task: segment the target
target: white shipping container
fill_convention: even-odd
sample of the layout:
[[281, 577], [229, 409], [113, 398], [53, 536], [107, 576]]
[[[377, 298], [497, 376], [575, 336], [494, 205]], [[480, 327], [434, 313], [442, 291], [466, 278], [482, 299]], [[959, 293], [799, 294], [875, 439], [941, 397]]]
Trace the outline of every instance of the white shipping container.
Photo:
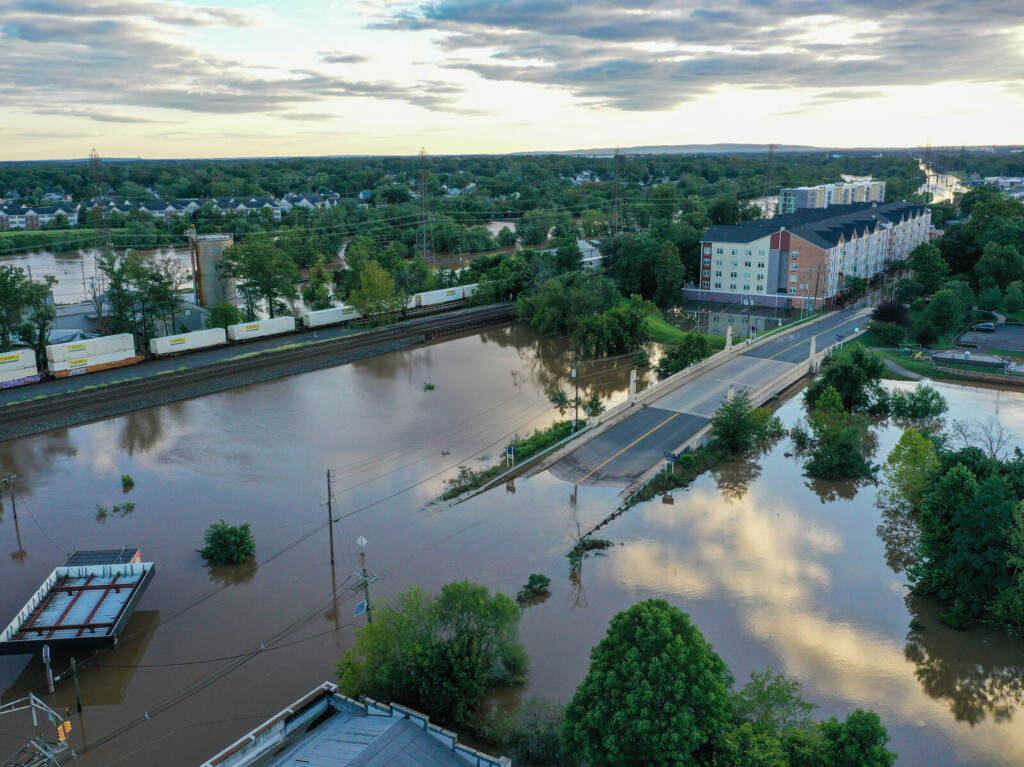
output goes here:
[[303, 323], [305, 327], [315, 327], [340, 323], [359, 318], [361, 315], [353, 306], [342, 306], [328, 309], [312, 311], [307, 311], [303, 316]]
[[460, 300], [463, 296], [462, 288], [456, 287], [419, 293], [414, 296], [415, 302], [415, 306], [422, 307], [436, 305], [451, 301]]
[[49, 370], [54, 373], [70, 370], [82, 370], [99, 365], [133, 359], [137, 356], [133, 348], [131, 351], [125, 351], [86, 356], [74, 357], [70, 359], [48, 364]]
[[226, 343], [226, 331], [221, 327], [150, 339], [150, 352], [155, 355], [165, 355], [214, 346]]
[[295, 319], [289, 316], [232, 325], [227, 327], [227, 335], [230, 340], [239, 341], [255, 338], [270, 336], [295, 330]]
[[465, 298], [469, 298], [477, 292], [478, 288], [478, 284], [473, 284], [469, 285], [463, 286], [463, 294]]
[[46, 347], [46, 355], [50, 368], [54, 364], [80, 358], [111, 354], [120, 354], [126, 356], [135, 356], [135, 348], [133, 336], [129, 333], [113, 335], [61, 344], [50, 345]]
[[34, 351], [30, 349], [20, 349], [0, 354], [0, 387], [7, 388], [4, 384], [16, 381], [26, 382], [30, 379], [37, 380], [38, 374]]

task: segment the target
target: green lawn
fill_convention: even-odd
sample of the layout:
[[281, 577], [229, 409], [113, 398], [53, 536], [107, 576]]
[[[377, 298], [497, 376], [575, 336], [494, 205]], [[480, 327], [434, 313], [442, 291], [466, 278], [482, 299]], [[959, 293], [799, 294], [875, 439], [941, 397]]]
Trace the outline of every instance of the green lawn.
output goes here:
[[[688, 332], [674, 326], [667, 321], [658, 313], [650, 313], [646, 319], [646, 325], [652, 341], [663, 344], [671, 344], [679, 342]], [[719, 351], [725, 348], [725, 337], [720, 335], [702, 334], [709, 342], [713, 351]]]

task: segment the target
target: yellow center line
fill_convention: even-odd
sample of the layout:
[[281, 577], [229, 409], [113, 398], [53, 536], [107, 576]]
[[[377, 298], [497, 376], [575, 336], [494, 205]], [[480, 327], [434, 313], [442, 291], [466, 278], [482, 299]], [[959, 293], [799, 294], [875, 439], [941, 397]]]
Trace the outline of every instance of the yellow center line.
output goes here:
[[[799, 346], [804, 343], [808, 343], [811, 337], [809, 337], [790, 346], [771, 356], [770, 359], [774, 359], [779, 356]], [[841, 327], [851, 320], [846, 319], [829, 328], [825, 329], [813, 334], [813, 337], [823, 334]]]
[[628, 445], [620, 450], [590, 471], [578, 480], [575, 484], [580, 484], [590, 476], [618, 457], [667, 423], [680, 415], [678, 412], [672, 415], [643, 434]]

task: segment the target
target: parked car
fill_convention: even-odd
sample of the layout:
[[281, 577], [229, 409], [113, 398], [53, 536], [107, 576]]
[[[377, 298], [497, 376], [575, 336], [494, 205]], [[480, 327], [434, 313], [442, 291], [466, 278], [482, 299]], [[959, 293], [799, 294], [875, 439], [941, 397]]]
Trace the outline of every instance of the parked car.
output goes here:
[[980, 323], [973, 326], [972, 330], [978, 332], [996, 332], [996, 324], [991, 322], [986, 322], [984, 323]]

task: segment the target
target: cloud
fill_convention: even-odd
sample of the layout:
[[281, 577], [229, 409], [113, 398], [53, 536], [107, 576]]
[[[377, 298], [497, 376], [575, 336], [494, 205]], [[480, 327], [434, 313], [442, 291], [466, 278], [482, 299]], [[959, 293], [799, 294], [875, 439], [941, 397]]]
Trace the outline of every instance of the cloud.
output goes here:
[[448, 67], [469, 71], [491, 81], [522, 82], [562, 88], [585, 102], [627, 111], [669, 108], [726, 86], [765, 89], [818, 89], [841, 98], [824, 95], [820, 103], [863, 97], [851, 89], [882, 91], [887, 87], [948, 82], [1022, 82], [1024, 67], [1019, 40], [1024, 27], [1024, 5], [993, 0], [957, 4], [942, 0], [840, 2], [836, 0], [720, 0], [681, 4], [674, 0], [642, 0], [624, 5], [617, 0], [593, 0], [584, 4], [563, 0], [433, 0], [395, 6], [384, 4], [368, 22], [374, 29], [431, 31], [448, 57]]
[[[230, 9], [172, 3], [110, 2], [71, 2], [59, 5], [48, 0], [0, 0], [0, 100], [5, 106], [43, 114], [61, 113], [106, 122], [154, 122], [152, 115], [125, 113], [126, 108], [171, 110], [203, 114], [251, 114], [292, 115], [307, 112], [299, 107], [349, 98], [376, 98], [400, 101], [427, 109], [464, 113], [461, 87], [439, 82], [400, 83], [348, 79], [313, 70], [283, 69], [270, 62], [243, 63], [196, 50], [181, 29], [194, 26], [241, 26], [253, 23], [247, 14]], [[355, 54], [325, 53], [336, 58]]]
[[353, 64], [366, 62], [370, 60], [369, 57], [358, 54], [326, 51], [318, 54], [323, 62], [331, 64]]

